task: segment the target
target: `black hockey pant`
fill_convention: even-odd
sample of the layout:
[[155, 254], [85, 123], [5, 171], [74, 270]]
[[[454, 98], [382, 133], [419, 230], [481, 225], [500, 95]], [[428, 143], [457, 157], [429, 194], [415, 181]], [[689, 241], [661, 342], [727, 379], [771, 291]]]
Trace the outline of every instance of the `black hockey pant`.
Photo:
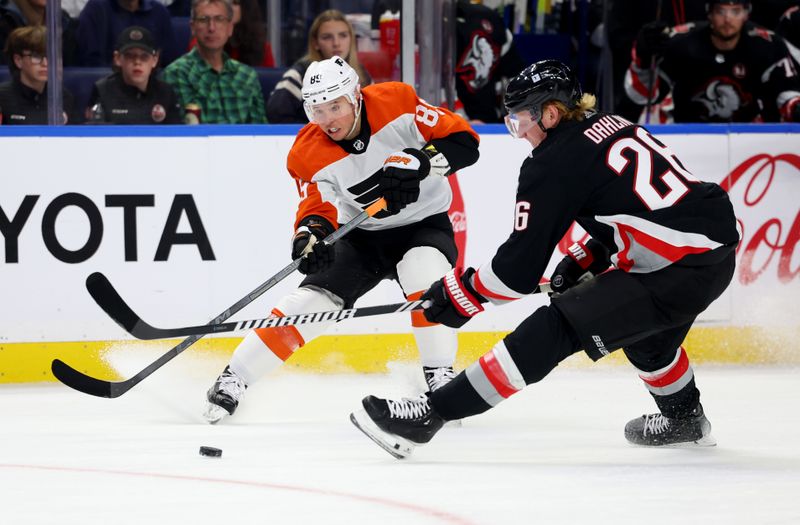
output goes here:
[[[663, 370], [676, 362], [680, 346], [697, 316], [722, 294], [733, 276], [735, 261], [732, 253], [720, 263], [701, 267], [673, 266], [648, 274], [631, 274], [620, 271], [610, 271], [554, 297], [550, 305], [539, 308], [500, 343], [452, 381], [432, 394], [432, 404], [446, 420], [458, 419], [484, 412], [524, 386], [542, 380], [563, 359], [583, 349], [594, 361], [622, 347], [630, 362], [643, 374]], [[650, 390], [661, 412], [668, 417], [680, 417], [689, 413], [699, 402], [699, 394], [692, 376], [687, 375], [688, 381], [677, 390], [660, 395]]]

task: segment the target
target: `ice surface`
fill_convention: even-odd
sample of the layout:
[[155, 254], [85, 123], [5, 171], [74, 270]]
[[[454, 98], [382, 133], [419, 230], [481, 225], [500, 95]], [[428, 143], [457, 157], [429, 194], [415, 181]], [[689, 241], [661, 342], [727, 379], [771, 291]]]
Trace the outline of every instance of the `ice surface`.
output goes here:
[[[0, 440], [0, 524], [185, 523], [195, 525], [229, 523], [324, 524], [483, 524], [526, 523], [659, 524], [663, 523], [800, 524], [800, 426], [796, 409], [800, 400], [798, 371], [775, 368], [696, 367], [696, 375], [719, 446], [705, 449], [646, 449], [629, 446], [622, 438], [625, 422], [655, 407], [631, 368], [600, 366], [589, 369], [561, 369], [484, 415], [467, 420], [461, 428], [445, 428], [428, 446], [417, 449], [410, 460], [396, 461], [361, 434], [347, 419], [364, 394], [413, 395], [422, 384], [421, 370], [407, 365], [395, 367], [389, 375], [314, 375], [281, 372], [250, 388], [236, 416], [214, 427], [201, 420], [204, 393], [225, 363], [183, 356], [119, 399], [109, 400], [82, 395], [61, 385], [0, 386], [0, 409], [4, 416]], [[128, 354], [115, 363], [127, 376], [148, 362], [147, 356]], [[223, 458], [201, 457], [197, 451], [202, 444], [223, 449]]]

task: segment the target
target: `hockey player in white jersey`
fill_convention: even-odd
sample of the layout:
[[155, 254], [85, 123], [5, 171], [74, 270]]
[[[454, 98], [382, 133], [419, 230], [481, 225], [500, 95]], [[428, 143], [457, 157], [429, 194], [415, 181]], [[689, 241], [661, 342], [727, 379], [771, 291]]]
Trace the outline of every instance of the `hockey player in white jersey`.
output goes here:
[[[462, 118], [442, 108], [430, 106], [404, 83], [390, 82], [360, 88], [356, 72], [339, 57], [311, 63], [304, 77], [302, 93], [309, 123], [299, 132], [288, 155], [287, 168], [296, 183], [300, 197], [291, 246], [291, 258], [304, 257], [299, 268], [306, 276], [298, 288], [278, 301], [271, 314], [279, 316], [347, 308], [385, 278], [397, 281], [408, 300], [417, 300], [428, 286], [453, 268], [458, 255], [447, 211], [453, 198], [446, 176], [478, 161], [478, 136]], [[236, 349], [230, 362], [208, 392], [207, 420], [212, 423], [234, 413], [247, 386], [278, 366], [314, 338], [322, 334], [331, 323], [251, 330]], [[457, 346], [455, 329], [427, 321], [421, 312], [411, 312], [412, 327], [428, 387], [433, 391], [454, 377], [453, 365]], [[387, 200], [387, 207], [332, 246], [320, 241], [382, 196]]]

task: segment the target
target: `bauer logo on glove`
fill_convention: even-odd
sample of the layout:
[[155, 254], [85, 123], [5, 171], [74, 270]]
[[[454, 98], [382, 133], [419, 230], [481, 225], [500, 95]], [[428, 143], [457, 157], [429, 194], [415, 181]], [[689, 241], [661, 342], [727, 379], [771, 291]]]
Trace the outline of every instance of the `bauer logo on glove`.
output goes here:
[[431, 166], [430, 161], [422, 151], [412, 148], [408, 148], [400, 152], [395, 152], [388, 156], [383, 165], [383, 175], [380, 179], [379, 186], [383, 196], [387, 203], [386, 210], [392, 215], [398, 213], [408, 205], [417, 201], [420, 193], [420, 182], [429, 174]]

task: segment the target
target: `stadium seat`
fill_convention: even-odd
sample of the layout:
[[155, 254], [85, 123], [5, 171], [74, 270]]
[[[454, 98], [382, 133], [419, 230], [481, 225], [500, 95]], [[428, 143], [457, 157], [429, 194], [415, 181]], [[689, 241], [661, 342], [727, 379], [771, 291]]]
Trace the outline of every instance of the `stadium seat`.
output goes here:
[[98, 80], [111, 74], [111, 69], [100, 67], [96, 68], [82, 67], [72, 67], [70, 68], [64, 68], [64, 87], [71, 92], [75, 100], [77, 109], [82, 112], [88, 105], [94, 84]]
[[[72, 67], [63, 69], [64, 75], [64, 87], [72, 93], [76, 103], [76, 108], [80, 113], [87, 107], [94, 83], [98, 80], [110, 74], [111, 70], [108, 68], [97, 68]], [[7, 68], [0, 68], [0, 83], [10, 80], [10, 74]]]
[[261, 85], [262, 93], [265, 101], [265, 105], [271, 93], [275, 86], [280, 80], [287, 69], [287, 68], [260, 68], [255, 68], [258, 75], [259, 81]]
[[181, 55], [187, 52], [189, 44], [192, 38], [190, 24], [190, 17], [172, 17], [171, 22], [174, 34], [176, 45], [180, 55]]

